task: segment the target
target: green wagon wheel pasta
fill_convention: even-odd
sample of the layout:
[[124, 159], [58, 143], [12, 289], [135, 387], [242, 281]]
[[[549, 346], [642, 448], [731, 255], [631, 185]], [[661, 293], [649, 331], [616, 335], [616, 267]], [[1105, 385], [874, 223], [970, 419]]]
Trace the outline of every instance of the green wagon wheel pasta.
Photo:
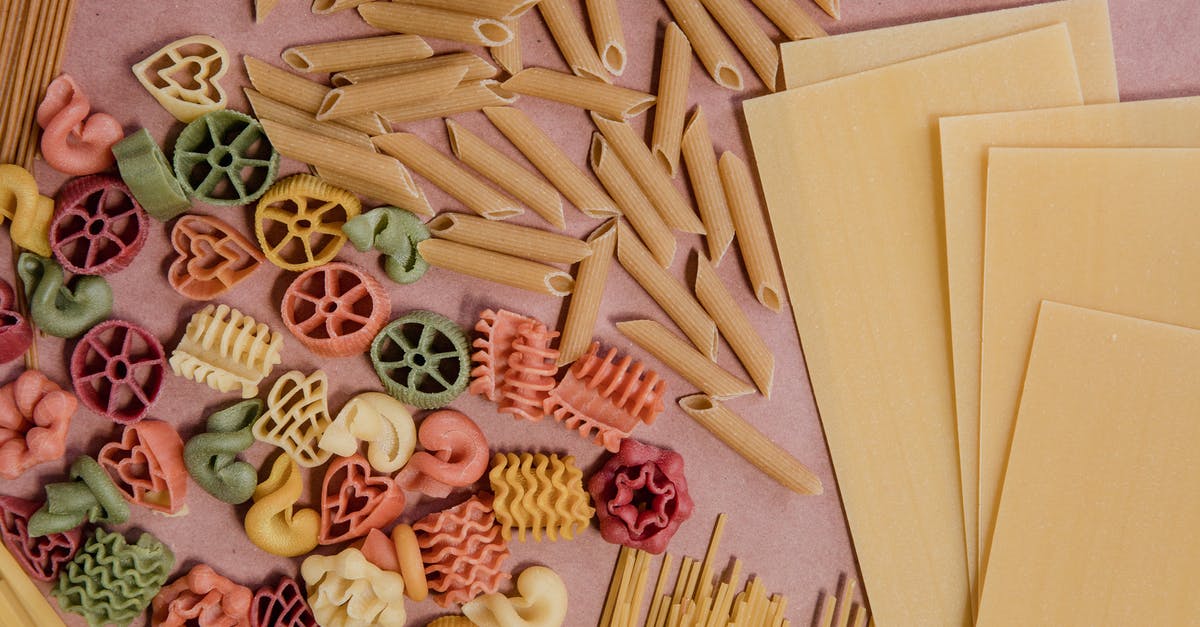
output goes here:
[[422, 409], [435, 409], [449, 404], [466, 389], [469, 379], [469, 346], [466, 334], [456, 323], [442, 315], [427, 311], [415, 311], [393, 321], [381, 330], [372, 343], [370, 351], [370, 359], [387, 392], [401, 401]]
[[176, 141], [173, 163], [176, 177], [186, 193], [204, 202], [215, 205], [245, 205], [261, 197], [275, 180], [279, 163], [279, 154], [270, 143], [261, 125], [253, 117], [234, 111], [222, 110], [207, 114], [190, 123], [181, 133]]

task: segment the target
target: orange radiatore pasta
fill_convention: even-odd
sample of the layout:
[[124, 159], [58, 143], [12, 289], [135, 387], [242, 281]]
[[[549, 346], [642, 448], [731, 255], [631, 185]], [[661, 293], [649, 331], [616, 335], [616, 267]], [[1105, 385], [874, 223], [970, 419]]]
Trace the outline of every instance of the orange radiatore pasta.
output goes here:
[[436, 602], [443, 607], [472, 600], [478, 595], [496, 592], [502, 583], [512, 577], [501, 569], [510, 553], [496, 520], [492, 506], [493, 496], [487, 493], [479, 493], [460, 505], [429, 515], [412, 525], [425, 564], [429, 588]]
[[529, 420], [539, 421], [544, 415], [543, 404], [549, 392], [556, 384], [558, 350], [550, 348], [550, 343], [558, 336], [558, 332], [551, 331], [540, 321], [504, 310], [496, 312], [489, 309], [483, 312], [475, 328], [481, 335], [473, 344], [478, 350], [471, 356], [476, 365], [473, 370], [470, 391], [498, 403], [500, 412]]
[[518, 455], [513, 453], [503, 454], [498, 453], [494, 457], [488, 477], [495, 496], [493, 507], [504, 538], [510, 541], [514, 527], [521, 542], [525, 542], [527, 530], [532, 533], [533, 540], [541, 542], [543, 532], [550, 541], [557, 541], [559, 533], [565, 540], [573, 539], [574, 534], [587, 528], [595, 512], [590, 503], [589, 495], [582, 485], [582, 472], [576, 467], [574, 457], [526, 453]]

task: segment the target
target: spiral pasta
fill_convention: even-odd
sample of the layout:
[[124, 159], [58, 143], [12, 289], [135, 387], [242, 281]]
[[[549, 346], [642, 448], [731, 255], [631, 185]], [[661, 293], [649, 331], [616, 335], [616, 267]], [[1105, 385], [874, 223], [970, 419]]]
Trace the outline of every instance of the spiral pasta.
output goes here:
[[595, 511], [591, 506], [589, 496], [582, 486], [582, 473], [575, 465], [573, 455], [561, 458], [557, 455], [500, 453], [494, 456], [489, 478], [494, 495], [493, 507], [503, 538], [511, 540], [513, 527], [517, 529], [518, 539], [524, 543], [527, 530], [531, 531], [535, 541], [541, 541], [543, 530], [550, 541], [557, 541], [559, 533], [566, 539], [573, 539], [574, 533], [587, 527]]

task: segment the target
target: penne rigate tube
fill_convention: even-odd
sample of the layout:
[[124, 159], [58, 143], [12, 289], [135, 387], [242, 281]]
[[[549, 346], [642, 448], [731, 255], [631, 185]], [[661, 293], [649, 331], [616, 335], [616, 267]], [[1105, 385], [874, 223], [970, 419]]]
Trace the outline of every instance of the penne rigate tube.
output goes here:
[[766, 343], [754, 328], [749, 319], [719, 278], [711, 264], [701, 255], [696, 253], [697, 269], [694, 290], [698, 300], [716, 324], [719, 331], [726, 340], [764, 397], [770, 398], [775, 367], [774, 356]]
[[572, 264], [578, 262], [591, 254], [591, 249], [584, 241], [568, 236], [532, 228], [492, 221], [475, 216], [452, 213], [442, 213], [426, 224], [433, 236], [446, 240], [540, 262]]
[[373, 0], [314, 0], [311, 11], [315, 14], [330, 14], [353, 8]]
[[467, 65], [459, 63], [446, 65], [332, 89], [326, 95], [316, 115], [317, 119], [323, 121], [343, 118], [351, 115], [435, 100], [448, 94], [459, 85], [467, 70]]
[[668, 225], [674, 229], [686, 232], [704, 234], [704, 226], [674, 185], [671, 178], [657, 162], [646, 145], [628, 123], [615, 121], [593, 113], [592, 118], [594, 122]]
[[339, 72], [331, 76], [330, 83], [335, 87], [343, 87], [449, 65], [464, 64], [467, 68], [461, 82], [471, 82], [494, 77], [499, 73], [496, 68], [479, 56], [468, 52], [462, 52], [435, 56], [397, 64], [383, 65]]
[[575, 11], [568, 0], [541, 0], [538, 4], [538, 9], [556, 44], [571, 70], [577, 76], [609, 82], [610, 78], [595, 49], [592, 45], [584, 28], [582, 18]]
[[737, 55], [726, 40], [720, 29], [698, 0], [664, 0], [675, 20], [688, 38], [697, 56], [715, 82], [723, 87], [740, 92], [744, 87], [744, 82], [736, 60]]
[[523, 63], [520, 22], [516, 19], [504, 20], [513, 34], [512, 40], [504, 45], [490, 48], [490, 53], [494, 61], [507, 73], [511, 76], [519, 72], [524, 68]]
[[574, 280], [569, 273], [540, 263], [441, 239], [429, 239], [418, 243], [418, 251], [424, 260], [433, 266], [500, 284], [557, 297], [570, 295], [574, 287]]
[[620, 16], [616, 0], [586, 0], [586, 6], [599, 58], [607, 71], [613, 75], [618, 76], [622, 75], [626, 62], [627, 53]]
[[602, 219], [621, 215], [616, 203], [585, 174], [571, 160], [524, 112], [512, 107], [487, 107], [482, 110], [492, 123], [578, 210], [589, 217]]
[[673, 21], [666, 27], [659, 74], [658, 90], [651, 145], [653, 153], [673, 178], [678, 172], [681, 142], [686, 111], [688, 85], [691, 66], [692, 50], [686, 36]]
[[499, 220], [523, 214], [524, 210], [506, 197], [484, 184], [448, 157], [416, 136], [408, 133], [394, 133], [374, 137], [373, 141], [378, 149], [394, 157], [478, 214], [488, 219]]
[[503, 45], [511, 40], [513, 34], [504, 23], [499, 20], [441, 9], [396, 2], [383, 1], [361, 4], [357, 9], [361, 17], [373, 27], [399, 33], [407, 33], [486, 47]]
[[719, 159], [720, 174], [743, 262], [758, 301], [769, 309], [779, 312], [782, 302], [783, 281], [776, 261], [774, 247], [753, 176], [745, 162], [730, 152], [725, 152]]
[[727, 399], [754, 393], [754, 386], [729, 373], [698, 351], [688, 342], [673, 333], [660, 323], [652, 320], [635, 320], [617, 323], [616, 327], [620, 333], [656, 358], [704, 393], [718, 399]]
[[827, 34], [811, 16], [794, 0], [751, 0], [768, 19], [772, 22], [792, 41], [826, 36]]
[[740, 0], [700, 0], [742, 53], [768, 90], [775, 91], [780, 83], [780, 60], [779, 49], [759, 26]]
[[727, 204], [716, 157], [709, 132], [707, 121], [702, 108], [698, 105], [688, 120], [684, 130], [681, 151], [688, 173], [690, 183], [706, 233], [706, 242], [710, 261], [716, 266], [720, 263], [734, 237], [734, 228]]
[[576, 272], [575, 288], [568, 305], [567, 313], [559, 340], [559, 355], [557, 363], [559, 367], [572, 363], [586, 353], [594, 335], [594, 329], [615, 252], [617, 235], [616, 220], [611, 218], [592, 232], [585, 241], [592, 253], [581, 261]]
[[318, 135], [343, 142], [370, 151], [374, 152], [374, 147], [368, 134], [331, 122], [319, 122], [312, 114], [269, 98], [249, 87], [244, 90], [256, 118], [274, 121], [286, 126], [303, 129]]
[[675, 256], [677, 241], [650, 202], [642, 192], [624, 165], [612, 151], [606, 140], [598, 133], [594, 133], [589, 154], [589, 161], [593, 171], [621, 208], [623, 215], [660, 265], [665, 268], [670, 266]]
[[537, 4], [538, 0], [394, 0], [400, 2], [490, 18], [500, 20], [515, 18], [519, 17], [531, 9]]
[[516, 74], [503, 83], [504, 89], [520, 94], [554, 101], [582, 108], [616, 120], [624, 120], [642, 113], [655, 104], [656, 99], [654, 95], [586, 78], [542, 68], [528, 68]]
[[447, 119], [446, 123], [451, 149], [459, 160], [523, 203], [552, 225], [560, 229], [565, 227], [561, 195], [554, 187], [542, 178], [530, 171], [454, 121]]
[[623, 223], [618, 223], [617, 256], [621, 265], [658, 304], [685, 334], [704, 356], [715, 361], [717, 354], [717, 333], [715, 324], [700, 305], [691, 292], [659, 265], [630, 229]]
[[323, 169], [393, 184], [412, 198], [417, 198], [416, 186], [405, 166], [396, 159], [370, 151], [302, 129], [290, 127], [264, 118], [261, 123], [274, 148], [282, 155]]
[[281, 56], [286, 63], [298, 71], [312, 73], [327, 73], [401, 63], [431, 57], [434, 51], [423, 38], [415, 35], [389, 35], [359, 39], [338, 41], [287, 48]]
[[[243, 60], [251, 85], [264, 96], [315, 115], [329, 90], [329, 88], [247, 55]], [[390, 131], [378, 116], [372, 113], [367, 113], [348, 117], [339, 121], [344, 126], [373, 135]]]
[[394, 185], [384, 181], [367, 179], [357, 174], [320, 167], [316, 167], [315, 171], [318, 176], [333, 185], [360, 195], [377, 200], [420, 215], [429, 216], [435, 215], [432, 207], [420, 186], [414, 186], [417, 196], [408, 195]]
[[461, 84], [443, 97], [427, 101], [399, 107], [388, 107], [377, 113], [390, 123], [401, 123], [448, 116], [464, 112], [511, 104], [517, 100], [515, 96], [500, 88], [500, 82], [490, 79]]

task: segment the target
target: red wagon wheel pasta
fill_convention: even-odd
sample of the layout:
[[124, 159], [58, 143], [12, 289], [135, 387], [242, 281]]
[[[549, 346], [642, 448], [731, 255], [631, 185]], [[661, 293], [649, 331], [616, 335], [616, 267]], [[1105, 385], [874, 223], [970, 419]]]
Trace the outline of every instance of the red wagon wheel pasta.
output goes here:
[[70, 371], [76, 395], [86, 407], [121, 424], [131, 424], [141, 420], [159, 397], [167, 364], [162, 346], [156, 338], [147, 331], [129, 322], [111, 319], [94, 327], [77, 344], [71, 357]]
[[77, 179], [67, 184], [58, 194], [58, 207], [49, 230], [49, 244], [56, 258], [69, 271], [76, 274], [104, 275], [114, 273], [127, 267], [141, 250], [147, 237], [149, 219], [121, 178], [105, 175], [95, 175]]
[[285, 270], [302, 271], [328, 263], [337, 255], [347, 238], [341, 229], [342, 225], [361, 212], [361, 203], [353, 194], [332, 186], [317, 178], [306, 174], [298, 174], [278, 182], [259, 200], [255, 214], [255, 230], [258, 241], [268, 260]]
[[336, 262], [306, 271], [295, 279], [288, 288], [281, 303], [281, 314], [286, 327], [299, 341], [316, 354], [325, 357], [343, 357], [365, 353], [371, 342], [390, 317], [391, 305], [386, 291], [374, 278], [351, 264]]

